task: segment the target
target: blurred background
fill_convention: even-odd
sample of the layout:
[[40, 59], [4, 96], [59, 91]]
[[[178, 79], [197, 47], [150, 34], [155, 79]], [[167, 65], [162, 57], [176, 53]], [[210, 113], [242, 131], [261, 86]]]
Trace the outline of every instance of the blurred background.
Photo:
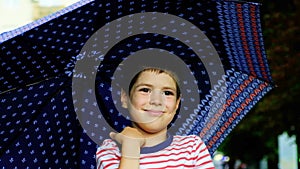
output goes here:
[[261, 19], [265, 44], [272, 75], [277, 87], [272, 91], [256, 105], [233, 131], [225, 141], [218, 149], [230, 158], [228, 162], [231, 169], [235, 165], [241, 168], [280, 169], [296, 169], [300, 167], [299, 162], [299, 149], [297, 145], [300, 145], [300, 114], [298, 106], [300, 105], [300, 50], [300, 0], [274, 0], [270, 1], [264, 0], [260, 0], [261, 5]]
[[0, 0], [0, 33], [3, 32], [22, 26], [33, 21], [50, 14], [57, 11], [78, 1], [80, 0]]
[[[254, 1], [261, 3], [261, 22], [263, 30], [265, 45], [273, 78], [276, 84], [276, 88], [263, 98], [230, 134], [219, 148], [214, 157], [218, 169], [238, 169], [242, 168], [253, 169], [297, 169], [300, 161], [299, 154], [300, 151], [297, 145], [300, 145], [300, 113], [298, 107], [300, 103], [300, 32], [299, 21], [300, 23], [300, 0], [274, 0], [270, 1], [264, 0]], [[0, 0], [0, 33], [11, 30], [59, 10], [79, 0]]]

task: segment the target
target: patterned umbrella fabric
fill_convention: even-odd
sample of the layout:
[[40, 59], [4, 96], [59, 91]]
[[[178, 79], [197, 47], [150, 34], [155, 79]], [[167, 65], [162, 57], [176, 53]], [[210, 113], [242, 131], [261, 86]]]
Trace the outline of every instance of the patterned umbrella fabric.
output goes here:
[[[134, 55], [156, 54], [160, 57], [150, 56], [141, 60], [146, 63], [174, 63], [171, 59], [161, 58], [161, 54], [168, 55], [172, 58], [177, 57], [180, 61], [174, 60], [175, 65], [169, 64], [170, 68], [176, 70], [179, 62], [186, 66], [188, 73], [180, 73], [184, 96], [180, 112], [170, 128], [174, 134], [198, 134], [204, 141], [212, 154], [239, 122], [262, 97], [272, 89], [273, 85], [266, 58], [260, 21], [260, 3], [213, 0], [164, 1], [150, 0], [137, 1], [111, 0], [82, 0], [62, 10], [24, 26], [0, 35], [0, 121], [0, 167], [8, 168], [95, 168], [95, 153], [97, 145], [107, 138], [107, 133], [113, 129], [119, 131], [130, 122], [127, 116], [121, 114], [113, 99], [119, 95], [115, 88], [128, 78], [125, 73], [129, 67], [138, 67], [143, 64], [129, 58]], [[92, 79], [83, 70], [94, 72]], [[125, 34], [118, 33], [118, 29], [125, 30]], [[222, 71], [214, 71], [217, 66]], [[81, 82], [77, 87], [75, 82]], [[79, 66], [86, 66], [82, 70]]]

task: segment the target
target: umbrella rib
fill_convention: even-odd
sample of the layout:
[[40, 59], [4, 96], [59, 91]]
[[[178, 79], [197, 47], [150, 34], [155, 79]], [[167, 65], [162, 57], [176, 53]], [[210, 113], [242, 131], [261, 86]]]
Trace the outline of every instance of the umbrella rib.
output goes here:
[[25, 86], [20, 86], [9, 89], [4, 91], [0, 92], [0, 95], [13, 91], [18, 89], [23, 88], [29, 87], [35, 85], [44, 81], [47, 81], [61, 76], [52, 76], [54, 77], [49, 77], [45, 79], [38, 81], [28, 84], [24, 85]]

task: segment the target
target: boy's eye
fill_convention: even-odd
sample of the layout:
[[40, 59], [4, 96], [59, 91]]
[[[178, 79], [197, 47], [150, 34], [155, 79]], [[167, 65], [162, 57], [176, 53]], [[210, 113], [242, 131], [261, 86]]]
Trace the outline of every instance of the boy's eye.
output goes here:
[[171, 91], [164, 91], [164, 94], [167, 95], [173, 95], [175, 94]]
[[139, 91], [147, 93], [151, 92], [150, 91], [150, 89], [148, 88], [143, 88], [139, 89]]
[[[152, 91], [151, 89], [146, 87], [141, 87], [143, 88], [139, 88], [138, 91], [139, 92], [150, 94]], [[161, 95], [162, 94], [166, 96], [173, 96], [176, 94], [172, 91], [168, 90], [164, 91], [161, 91]]]

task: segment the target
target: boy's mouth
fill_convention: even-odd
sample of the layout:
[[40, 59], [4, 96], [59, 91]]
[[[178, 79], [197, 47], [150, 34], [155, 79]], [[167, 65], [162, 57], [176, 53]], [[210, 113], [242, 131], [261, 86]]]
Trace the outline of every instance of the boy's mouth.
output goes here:
[[165, 112], [158, 110], [146, 110], [144, 111], [153, 116], [160, 116]]

